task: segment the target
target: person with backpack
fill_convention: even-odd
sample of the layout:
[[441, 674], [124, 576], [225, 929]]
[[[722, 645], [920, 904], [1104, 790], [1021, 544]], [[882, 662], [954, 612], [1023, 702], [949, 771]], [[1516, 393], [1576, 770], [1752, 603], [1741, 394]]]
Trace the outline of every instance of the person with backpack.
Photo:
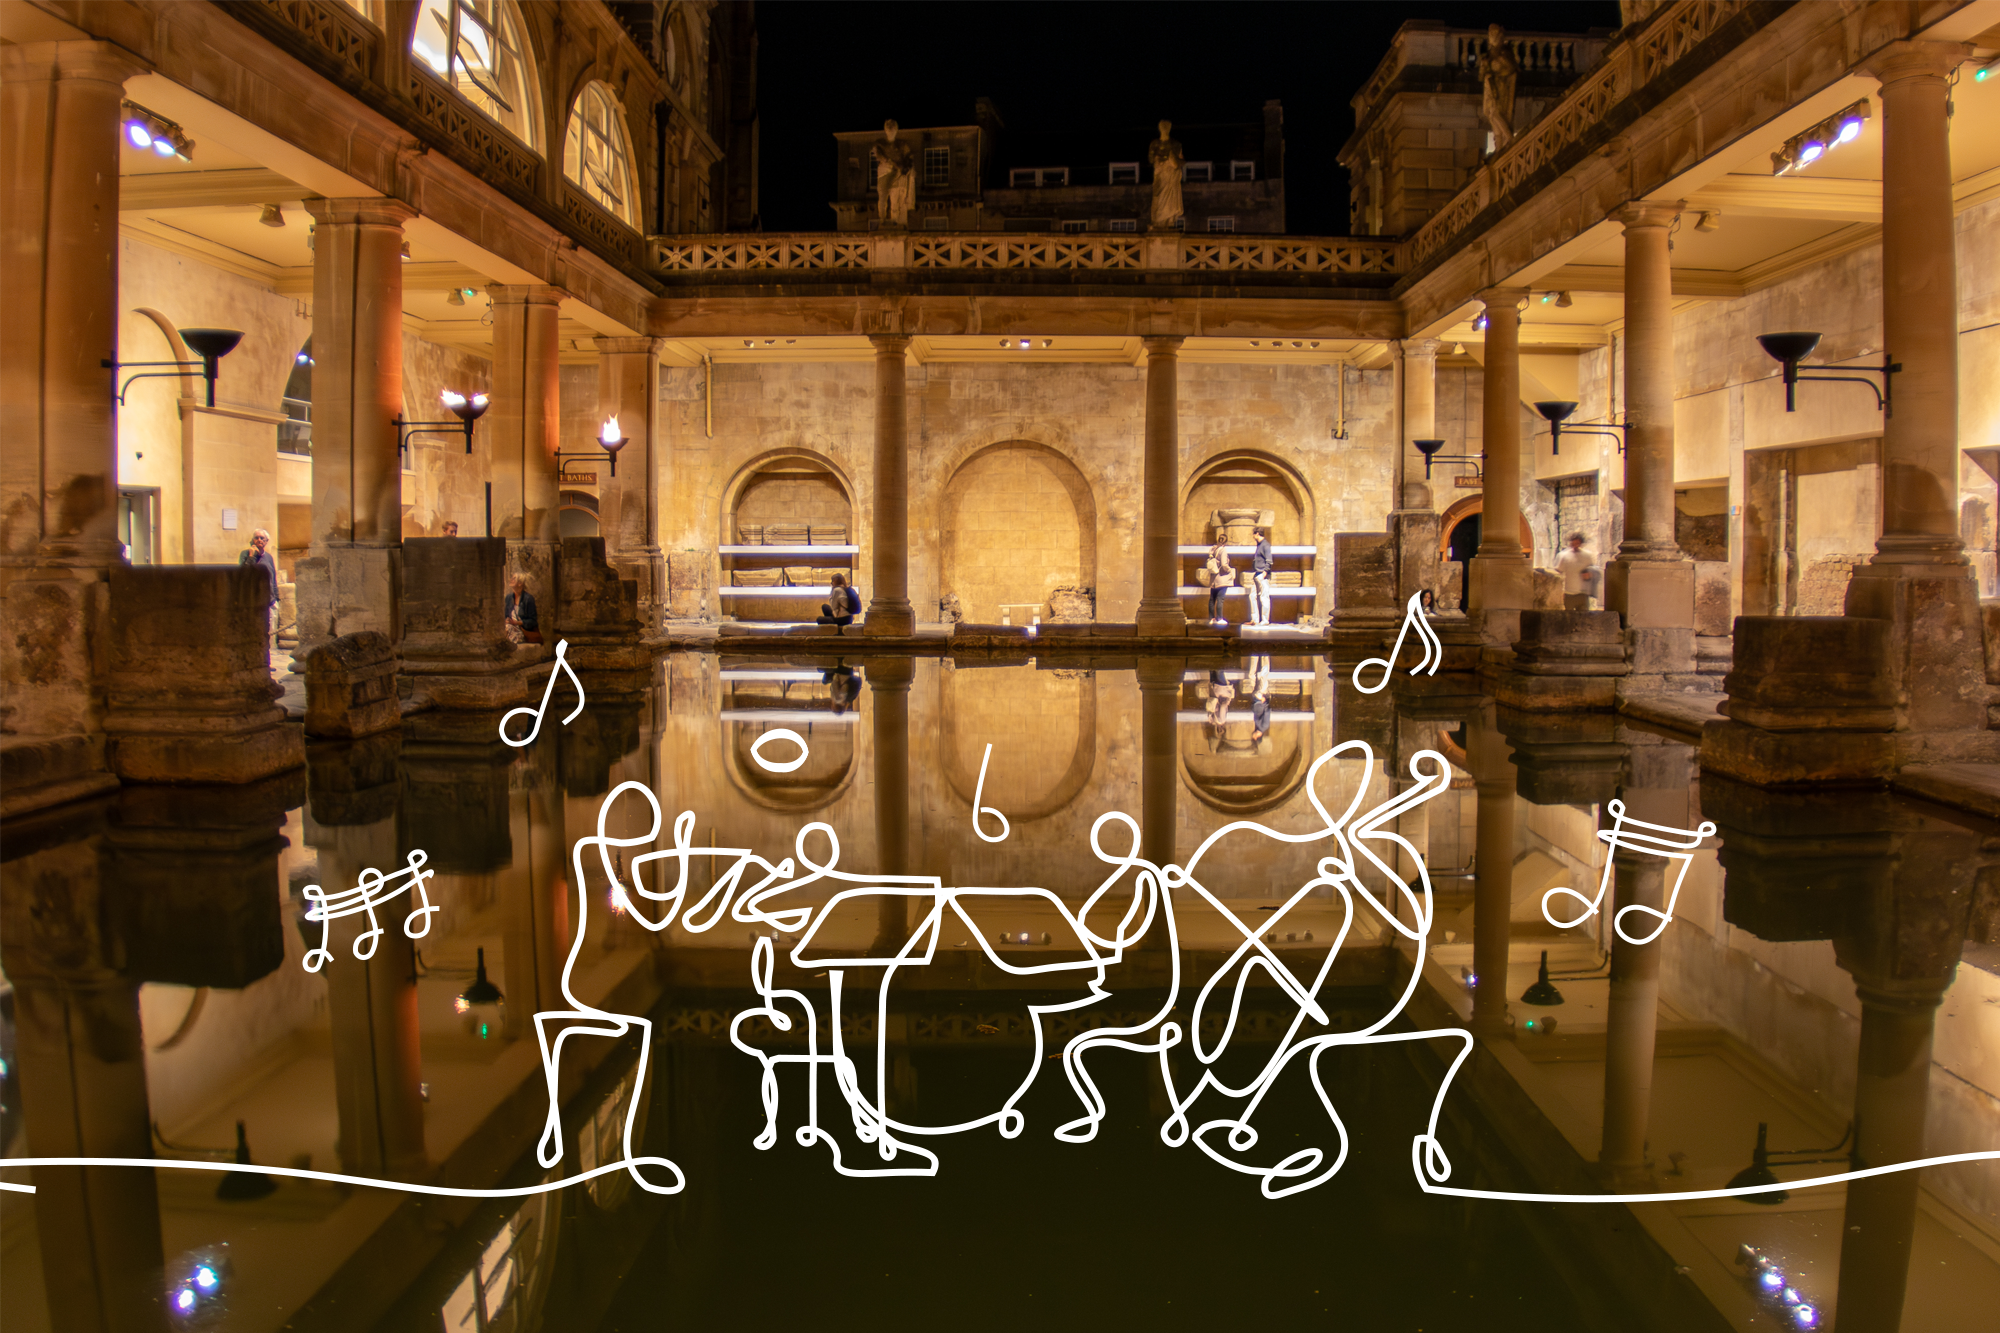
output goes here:
[[861, 611], [861, 601], [857, 589], [852, 586], [845, 575], [836, 572], [831, 579], [831, 600], [822, 604], [817, 623], [824, 625], [830, 624], [836, 627], [836, 634], [844, 634], [844, 628], [852, 623]]
[[1205, 566], [1209, 579], [1208, 613], [1211, 626], [1220, 626], [1226, 623], [1222, 608], [1227, 589], [1233, 585], [1235, 573], [1228, 558], [1225, 537], [1218, 536], [1208, 555]]

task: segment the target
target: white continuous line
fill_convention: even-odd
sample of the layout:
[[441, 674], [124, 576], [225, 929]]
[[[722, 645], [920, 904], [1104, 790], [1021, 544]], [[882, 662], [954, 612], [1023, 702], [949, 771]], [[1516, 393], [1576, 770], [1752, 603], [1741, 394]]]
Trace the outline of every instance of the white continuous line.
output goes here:
[[[685, 1183], [678, 1167], [667, 1159], [649, 1156], [610, 1162], [583, 1173], [528, 1186], [483, 1189], [437, 1186], [296, 1168], [173, 1159], [73, 1157], [33, 1158], [9, 1158], [0, 1163], [0, 1169], [47, 1167], [94, 1167], [113, 1166], [230, 1172], [239, 1171], [436, 1196], [479, 1199], [528, 1197], [582, 1183], [619, 1170], [632, 1170], [636, 1180], [639, 1166], [657, 1166], [673, 1173], [677, 1182], [674, 1191], [663, 1191], [648, 1185], [657, 1192], [675, 1192]], [[0, 1191], [34, 1194], [37, 1187], [0, 1181]]]
[[[1981, 1151], [1933, 1157], [1825, 1176], [1780, 1182], [1774, 1185], [1732, 1189], [1622, 1194], [1562, 1194], [1473, 1190], [1435, 1185], [1425, 1178], [1425, 1168], [1418, 1163], [1417, 1172], [1420, 1184], [1426, 1193], [1464, 1198], [1532, 1202], [1579, 1203], [1642, 1203], [1755, 1197], [1776, 1190], [1794, 1191], [1887, 1175], [1934, 1166], [2000, 1159], [2000, 1151]], [[1421, 1136], [1413, 1143], [1413, 1153], [1422, 1149], [1427, 1136]]]

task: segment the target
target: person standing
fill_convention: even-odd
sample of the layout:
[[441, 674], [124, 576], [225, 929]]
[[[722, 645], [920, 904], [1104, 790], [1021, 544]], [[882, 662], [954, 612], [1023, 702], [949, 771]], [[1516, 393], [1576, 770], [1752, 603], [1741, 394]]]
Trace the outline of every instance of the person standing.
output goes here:
[[1208, 601], [1209, 621], [1212, 627], [1227, 623], [1223, 613], [1223, 604], [1227, 591], [1234, 584], [1235, 572], [1228, 559], [1226, 538], [1218, 536], [1207, 557], [1206, 568], [1209, 578], [1209, 597]]
[[269, 633], [275, 633], [277, 629], [275, 610], [279, 601], [278, 586], [278, 573], [274, 557], [269, 549], [270, 537], [266, 530], [259, 528], [253, 532], [250, 547], [239, 554], [239, 566], [257, 566], [265, 571], [267, 582], [267, 611], [270, 615]]
[[1253, 747], [1269, 734], [1271, 710], [1270, 693], [1270, 658], [1262, 656], [1250, 659], [1247, 682], [1251, 693], [1252, 737]]
[[1567, 549], [1557, 557], [1557, 571], [1563, 578], [1564, 610], [1590, 610], [1592, 597], [1599, 573], [1594, 554], [1585, 548], [1583, 534], [1579, 532], [1569, 535]]
[[830, 601], [822, 604], [817, 623], [836, 626], [836, 634], [844, 634], [844, 628], [852, 623], [861, 610], [861, 602], [857, 589], [852, 586], [844, 574], [836, 573], [831, 576]]
[[1268, 625], [1271, 621], [1271, 604], [1270, 593], [1273, 558], [1268, 529], [1260, 526], [1255, 529], [1256, 543], [1252, 558], [1250, 598], [1251, 602], [1251, 624]]

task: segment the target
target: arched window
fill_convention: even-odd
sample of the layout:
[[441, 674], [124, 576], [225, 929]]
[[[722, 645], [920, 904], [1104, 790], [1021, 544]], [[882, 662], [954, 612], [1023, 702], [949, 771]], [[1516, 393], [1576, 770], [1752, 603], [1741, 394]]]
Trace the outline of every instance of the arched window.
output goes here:
[[621, 109], [604, 83], [594, 81], [583, 89], [572, 108], [568, 124], [564, 156], [564, 174], [602, 208], [636, 230], [638, 223], [632, 156]]
[[539, 82], [517, 4], [512, 0], [421, 0], [411, 51], [471, 103], [533, 149], [540, 151]]

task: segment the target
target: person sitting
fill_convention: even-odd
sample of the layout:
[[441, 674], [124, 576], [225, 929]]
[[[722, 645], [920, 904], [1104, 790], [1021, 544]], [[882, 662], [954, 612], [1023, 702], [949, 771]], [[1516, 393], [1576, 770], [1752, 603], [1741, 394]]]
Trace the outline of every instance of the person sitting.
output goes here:
[[861, 600], [857, 591], [843, 574], [835, 573], [831, 580], [831, 600], [822, 604], [816, 623], [835, 626], [837, 633], [844, 634], [844, 628], [852, 623], [861, 610]]
[[527, 588], [526, 579], [517, 573], [510, 581], [510, 590], [504, 599], [503, 608], [508, 636], [513, 642], [536, 644], [544, 642], [539, 632], [537, 603]]

